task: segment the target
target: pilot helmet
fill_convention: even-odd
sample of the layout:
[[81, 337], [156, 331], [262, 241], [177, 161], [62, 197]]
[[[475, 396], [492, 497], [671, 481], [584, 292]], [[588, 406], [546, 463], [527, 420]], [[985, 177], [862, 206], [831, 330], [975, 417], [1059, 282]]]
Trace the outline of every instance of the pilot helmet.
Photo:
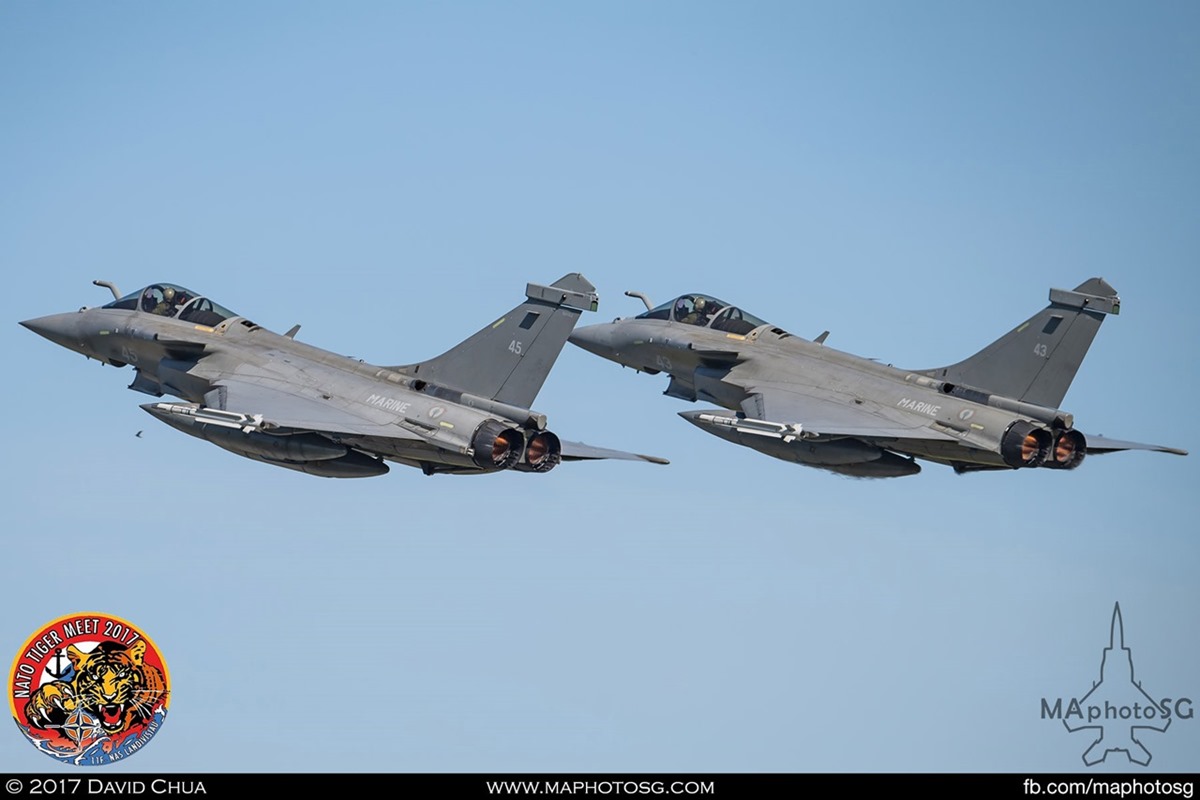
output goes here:
[[702, 297], [697, 297], [695, 301], [694, 307], [696, 312], [701, 313], [705, 311], [707, 304], [707, 300]]
[[175, 297], [175, 289], [168, 286], [163, 289], [163, 295], [164, 301], [169, 303], [173, 301]]

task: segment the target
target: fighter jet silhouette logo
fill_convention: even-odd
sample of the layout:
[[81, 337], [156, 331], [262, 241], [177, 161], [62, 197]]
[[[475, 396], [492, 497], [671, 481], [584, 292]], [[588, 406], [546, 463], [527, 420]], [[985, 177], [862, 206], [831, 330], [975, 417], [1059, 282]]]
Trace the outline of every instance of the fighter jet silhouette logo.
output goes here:
[[[1112, 617], [1109, 646], [1103, 650], [1099, 678], [1088, 693], [1077, 702], [1087, 711], [1087, 717], [1079, 714], [1080, 719], [1087, 719], [1089, 723], [1072, 727], [1069, 712], [1063, 719], [1064, 726], [1072, 733], [1084, 730], [1093, 730], [1097, 737], [1083, 754], [1084, 764], [1091, 766], [1104, 762], [1110, 752], [1124, 751], [1130, 761], [1146, 767], [1153, 757], [1138, 737], [1141, 730], [1165, 732], [1170, 725], [1171, 719], [1145, 691], [1135, 676], [1131, 652], [1124, 642], [1123, 619], [1117, 602]], [[1098, 719], [1106, 724], [1089, 724]]]

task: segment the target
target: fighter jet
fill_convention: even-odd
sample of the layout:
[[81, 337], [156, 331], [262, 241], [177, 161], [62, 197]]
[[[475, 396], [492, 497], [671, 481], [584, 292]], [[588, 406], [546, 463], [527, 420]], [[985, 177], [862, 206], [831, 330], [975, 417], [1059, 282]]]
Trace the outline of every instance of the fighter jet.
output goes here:
[[582, 311], [597, 309], [596, 287], [574, 272], [549, 285], [527, 284], [523, 302], [447, 352], [428, 361], [398, 366], [377, 366], [297, 341], [298, 324], [281, 336], [180, 285], [159, 282], [124, 297], [110, 281], [93, 282], [110, 290], [115, 299], [107, 305], [27, 320], [19, 324], [58, 344], [110, 365], [135, 368], [131, 389], [156, 397], [178, 398], [142, 405], [147, 412], [176, 429], [253, 460], [317, 476], [343, 478], [368, 477], [388, 473], [387, 461], [420, 468], [425, 474], [474, 474], [510, 470], [544, 474], [564, 460], [625, 459], [665, 464], [665, 459], [563, 441], [547, 428], [547, 417], [530, 408]]
[[905, 370], [826, 347], [827, 332], [807, 341], [723, 301], [705, 294], [686, 294], [655, 308], [642, 292], [625, 292], [642, 300], [648, 310], [638, 316], [575, 330], [569, 341], [595, 354], [648, 374], [666, 373], [671, 377], [664, 395], [685, 400], [713, 402], [722, 408], [683, 412], [679, 415], [711, 434], [781, 459], [859, 478], [900, 477], [920, 472], [919, 459], [951, 466], [958, 473], [1029, 468], [1075, 469], [1087, 455], [1134, 449], [1186, 455], [1186, 450], [1086, 435], [1075, 429], [1073, 415], [1058, 408], [1105, 316], [1119, 313], [1120, 301], [1114, 289], [1101, 278], [1092, 278], [1072, 290], [1050, 289], [1050, 305], [966, 360], [945, 367]]

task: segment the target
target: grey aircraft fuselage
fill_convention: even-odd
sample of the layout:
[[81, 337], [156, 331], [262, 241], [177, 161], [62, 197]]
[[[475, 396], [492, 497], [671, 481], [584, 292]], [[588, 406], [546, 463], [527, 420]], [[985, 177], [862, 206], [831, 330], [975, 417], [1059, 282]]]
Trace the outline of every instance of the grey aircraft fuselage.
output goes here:
[[174, 428], [251, 459], [323, 477], [368, 477], [388, 472], [385, 460], [423, 469], [425, 473], [471, 474], [509, 469], [545, 473], [563, 460], [614, 458], [665, 463], [662, 459], [561, 441], [547, 427], [546, 416], [529, 408], [581, 311], [595, 308], [594, 287], [579, 275], [568, 275], [550, 287], [529, 284], [525, 302], [453, 349], [430, 361], [399, 367], [377, 366], [295, 340], [298, 326], [282, 336], [175, 284], [156, 284], [123, 298], [109, 285], [116, 300], [106, 306], [28, 320], [20, 324], [62, 346], [116, 367], [132, 366], [137, 374], [129, 388], [157, 397], [168, 395], [184, 401], [151, 402], [142, 408]]
[[[791, 334], [708, 295], [685, 295], [656, 309], [640, 294], [648, 309], [640, 316], [577, 329], [569, 341], [597, 355], [643, 372], [669, 374], [668, 397], [718, 404], [720, 409], [681, 412], [681, 416], [709, 433], [778, 458], [857, 477], [894, 477], [919, 473], [917, 458], [950, 465], [960, 472], [1037, 466], [1064, 469], [1076, 468], [1086, 454], [1143, 448], [1184, 455], [1179, 449], [1085, 436], [1074, 429], [1073, 416], [1057, 407], [1105, 314], [1119, 312], [1119, 298], [1098, 278], [1071, 291], [1051, 290], [1052, 305], [975, 356], [950, 367], [925, 370], [901, 369], [824, 345], [825, 334], [812, 341]], [[704, 305], [707, 315], [696, 314], [696, 305]]]

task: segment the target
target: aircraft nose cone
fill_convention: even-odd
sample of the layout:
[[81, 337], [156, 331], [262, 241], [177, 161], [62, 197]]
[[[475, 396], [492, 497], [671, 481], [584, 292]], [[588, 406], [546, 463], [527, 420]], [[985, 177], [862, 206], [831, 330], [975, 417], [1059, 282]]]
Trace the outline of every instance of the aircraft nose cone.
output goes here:
[[21, 321], [19, 324], [47, 339], [68, 349], [79, 350], [80, 344], [78, 330], [78, 321], [79, 315], [75, 313], [62, 313]]
[[612, 358], [614, 354], [613, 335], [613, 324], [601, 324], [583, 327], [575, 330], [569, 337], [570, 342], [588, 351], [605, 358]]

